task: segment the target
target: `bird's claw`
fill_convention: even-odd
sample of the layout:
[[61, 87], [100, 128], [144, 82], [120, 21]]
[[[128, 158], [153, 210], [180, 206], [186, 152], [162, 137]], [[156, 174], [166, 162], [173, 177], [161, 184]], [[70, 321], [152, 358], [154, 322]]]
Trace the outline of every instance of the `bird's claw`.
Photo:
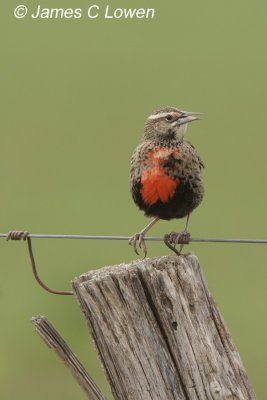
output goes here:
[[186, 232], [178, 232], [180, 233], [175, 232], [171, 232], [169, 235], [169, 241], [174, 244], [179, 244], [183, 245], [185, 244], [189, 244], [190, 240], [190, 233]]
[[141, 234], [137, 233], [135, 234], [129, 238], [129, 245], [132, 245], [136, 254], [139, 255], [138, 250], [137, 252], [136, 243], [138, 239], [139, 241], [139, 237], [140, 235]]
[[[164, 238], [164, 242], [167, 246], [168, 247], [178, 255], [182, 254], [180, 253], [184, 245], [185, 244], [189, 244], [190, 240], [190, 233], [186, 232], [182, 232], [176, 233], [177, 232], [172, 232], [169, 234], [165, 234]], [[179, 251], [175, 248], [176, 244], [180, 244], [180, 251]], [[174, 244], [174, 246], [171, 245]]]
[[133, 236], [129, 238], [129, 245], [132, 245], [136, 254], [139, 255], [139, 254], [136, 246], [137, 240], [139, 244], [139, 248], [142, 249], [143, 253], [144, 253], [144, 257], [142, 258], [146, 258], [147, 252], [147, 250], [144, 238], [144, 234], [141, 232], [142, 233], [137, 233], [133, 235]]

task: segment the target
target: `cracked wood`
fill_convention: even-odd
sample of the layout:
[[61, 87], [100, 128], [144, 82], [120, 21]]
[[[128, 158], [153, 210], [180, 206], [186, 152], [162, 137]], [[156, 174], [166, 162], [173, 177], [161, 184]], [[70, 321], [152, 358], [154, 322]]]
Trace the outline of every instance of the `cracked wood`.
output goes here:
[[59, 333], [54, 327], [51, 323], [46, 317], [40, 315], [37, 317], [33, 317], [31, 320], [34, 325], [36, 331], [47, 345], [50, 349], [51, 347], [59, 357], [70, 371], [75, 379], [84, 391], [90, 400], [105, 400], [105, 398], [89, 374], [65, 341]]
[[104, 268], [84, 274], [73, 282], [73, 289], [85, 317], [99, 357], [113, 394], [115, 400], [252, 400], [256, 398], [239, 355], [229, 332], [207, 285], [196, 256], [190, 253], [179, 258], [175, 255], [145, 260]]

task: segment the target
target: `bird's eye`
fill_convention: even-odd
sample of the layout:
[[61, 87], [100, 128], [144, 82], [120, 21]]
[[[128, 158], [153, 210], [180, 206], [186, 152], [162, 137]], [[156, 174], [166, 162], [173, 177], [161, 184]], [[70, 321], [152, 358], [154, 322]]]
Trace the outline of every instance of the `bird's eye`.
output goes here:
[[166, 120], [171, 121], [172, 119], [172, 114], [171, 116], [170, 114], [166, 116]]

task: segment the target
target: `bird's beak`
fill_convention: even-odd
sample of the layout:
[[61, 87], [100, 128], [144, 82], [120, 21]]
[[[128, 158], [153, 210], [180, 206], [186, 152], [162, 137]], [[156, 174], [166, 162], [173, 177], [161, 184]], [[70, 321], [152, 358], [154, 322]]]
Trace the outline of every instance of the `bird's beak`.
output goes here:
[[191, 122], [197, 120], [201, 119], [200, 118], [195, 116], [196, 115], [202, 115], [202, 113], [194, 112], [182, 111], [183, 115], [178, 119], [178, 124], [180, 125]]

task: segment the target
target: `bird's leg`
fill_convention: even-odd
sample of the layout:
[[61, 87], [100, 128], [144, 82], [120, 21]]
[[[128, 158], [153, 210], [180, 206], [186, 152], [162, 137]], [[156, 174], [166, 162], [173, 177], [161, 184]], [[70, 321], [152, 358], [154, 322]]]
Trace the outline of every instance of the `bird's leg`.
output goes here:
[[181, 252], [184, 246], [184, 244], [188, 244], [190, 240], [190, 233], [188, 233], [189, 220], [190, 220], [191, 213], [190, 212], [187, 216], [186, 225], [184, 231], [180, 234], [180, 238], [178, 238], [178, 243], [180, 240], [180, 252]]
[[[179, 255], [183, 248], [184, 244], [189, 244], [190, 238], [190, 233], [188, 233], [189, 220], [190, 220], [191, 213], [187, 214], [187, 219], [185, 228], [183, 232], [175, 233], [177, 232], [171, 232], [170, 234], [166, 234], [164, 237], [164, 243], [170, 248], [178, 255]], [[176, 250], [175, 245], [179, 243], [180, 245], [180, 251]], [[174, 243], [174, 246], [170, 245]]]
[[147, 250], [146, 245], [144, 239], [145, 234], [146, 234], [151, 227], [159, 220], [159, 218], [155, 218], [152, 222], [147, 225], [140, 233], [137, 233], [130, 237], [129, 240], [129, 244], [132, 245], [136, 254], [139, 255], [138, 250], [137, 252], [136, 243], [138, 239], [139, 245], [139, 247], [143, 249], [142, 250], [144, 254], [144, 258], [145, 258], [147, 254]]

